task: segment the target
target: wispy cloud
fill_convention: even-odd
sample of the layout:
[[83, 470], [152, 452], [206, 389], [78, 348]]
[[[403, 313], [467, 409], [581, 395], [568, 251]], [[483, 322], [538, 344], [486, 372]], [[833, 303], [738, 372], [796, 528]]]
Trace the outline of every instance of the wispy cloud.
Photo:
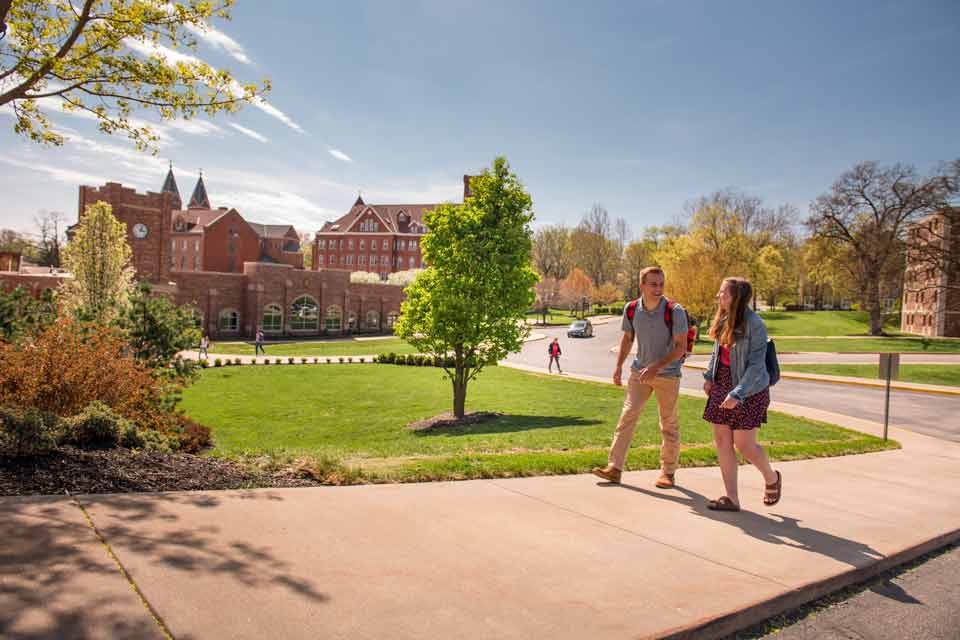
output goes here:
[[62, 182], [76, 186], [82, 184], [93, 185], [102, 184], [107, 181], [103, 176], [99, 175], [89, 174], [47, 164], [32, 162], [28, 162], [0, 154], [0, 162], [14, 166], [40, 172], [49, 176], [56, 181]]
[[259, 133], [255, 131], [235, 123], [228, 123], [228, 125], [241, 133], [262, 143], [268, 143], [269, 139]]
[[322, 226], [323, 221], [337, 217], [343, 213], [319, 206], [299, 193], [290, 191], [250, 190], [221, 190], [210, 190], [211, 199], [214, 203], [235, 207], [246, 220], [262, 223], [286, 223], [294, 225], [300, 232], [311, 231]]
[[[165, 61], [169, 66], [174, 66], [180, 63], [185, 64], [207, 64], [195, 56], [179, 52], [165, 46], [142, 40], [128, 38], [123, 41], [131, 49], [147, 57], [155, 57]], [[268, 115], [279, 120], [299, 133], [305, 133], [304, 129], [286, 114], [259, 96], [254, 96], [250, 103]], [[244, 92], [243, 86], [235, 79], [229, 86], [229, 91], [236, 96], [241, 96]]]
[[242, 46], [226, 34], [208, 25], [202, 27], [197, 25], [188, 25], [187, 29], [195, 35], [211, 46], [225, 50], [229, 55], [238, 61], [245, 64], [251, 64], [251, 60], [246, 54]]
[[345, 153], [340, 150], [333, 148], [328, 148], [328, 152], [335, 158], [348, 163], [353, 163], [353, 159]]

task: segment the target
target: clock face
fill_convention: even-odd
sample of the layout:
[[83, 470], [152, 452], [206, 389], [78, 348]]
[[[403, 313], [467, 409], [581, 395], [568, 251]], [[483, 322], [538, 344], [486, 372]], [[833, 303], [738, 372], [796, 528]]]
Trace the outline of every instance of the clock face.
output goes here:
[[133, 235], [139, 239], [143, 239], [147, 237], [148, 233], [148, 228], [145, 224], [141, 223], [136, 223], [133, 228]]

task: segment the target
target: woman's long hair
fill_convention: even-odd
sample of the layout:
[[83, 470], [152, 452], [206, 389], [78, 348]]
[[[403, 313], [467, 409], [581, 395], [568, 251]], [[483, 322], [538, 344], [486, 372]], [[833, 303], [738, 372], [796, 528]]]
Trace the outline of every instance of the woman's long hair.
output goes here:
[[747, 279], [739, 277], [727, 277], [722, 282], [727, 285], [731, 295], [730, 312], [732, 316], [732, 321], [728, 322], [728, 313], [719, 306], [708, 333], [714, 340], [718, 340], [721, 345], [729, 347], [735, 343], [734, 333], [743, 327], [747, 307], [752, 297], [752, 286]]

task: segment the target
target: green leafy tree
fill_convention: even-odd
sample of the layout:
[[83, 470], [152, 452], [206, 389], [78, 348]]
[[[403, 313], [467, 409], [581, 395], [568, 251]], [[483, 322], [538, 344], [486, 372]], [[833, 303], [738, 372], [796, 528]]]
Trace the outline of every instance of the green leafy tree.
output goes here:
[[428, 266], [405, 291], [407, 296], [394, 332], [420, 350], [441, 357], [452, 357], [452, 366], [443, 367], [453, 386], [453, 412], [457, 418], [463, 418], [468, 383], [486, 366], [519, 349], [528, 330], [524, 320], [526, 311], [534, 301], [533, 288], [538, 278], [531, 266], [532, 233], [529, 225], [533, 218], [530, 198], [504, 158], [500, 157], [482, 174], [471, 179], [471, 195], [462, 205], [444, 204], [425, 214], [425, 222], [429, 230], [422, 242], [423, 257]]
[[42, 330], [56, 319], [57, 309], [52, 290], [46, 289], [35, 299], [28, 291], [21, 287], [17, 287], [14, 291], [6, 292], [0, 289], [0, 341], [7, 342], [15, 342], [25, 335], [29, 335]]
[[64, 267], [73, 275], [60, 286], [60, 298], [65, 310], [73, 313], [82, 318], [105, 324], [117, 317], [125, 307], [132, 288], [134, 270], [130, 264], [131, 250], [126, 239], [126, 225], [116, 219], [109, 204], [101, 201], [88, 206], [70, 242], [62, 252]]
[[51, 101], [66, 111], [91, 114], [103, 133], [125, 132], [140, 149], [155, 148], [156, 134], [148, 124], [131, 117], [134, 108], [150, 110], [164, 120], [235, 111], [244, 103], [258, 101], [269, 88], [269, 83], [240, 85], [228, 71], [217, 69], [181, 51], [197, 48], [193, 33], [207, 30], [209, 18], [227, 18], [234, 0], [179, 0], [14, 0], [7, 18], [8, 29], [0, 59], [0, 105], [11, 105], [15, 118], [14, 131], [40, 143], [61, 145], [64, 137], [51, 127], [45, 113]]
[[195, 328], [192, 312], [188, 307], [177, 306], [165, 297], [152, 295], [152, 289], [148, 283], [140, 283], [131, 295], [128, 304], [119, 320], [119, 325], [123, 328], [132, 347], [134, 356], [152, 369], [159, 369], [174, 364], [178, 353], [196, 346], [200, 339], [200, 330]]

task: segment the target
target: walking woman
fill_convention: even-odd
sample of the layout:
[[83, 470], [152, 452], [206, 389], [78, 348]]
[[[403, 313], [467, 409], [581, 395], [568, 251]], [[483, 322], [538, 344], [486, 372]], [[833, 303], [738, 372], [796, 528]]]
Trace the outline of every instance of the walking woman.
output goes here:
[[763, 502], [767, 507], [777, 504], [781, 498], [782, 478], [780, 472], [772, 469], [765, 451], [757, 442], [756, 433], [761, 424], [767, 422], [767, 409], [770, 403], [769, 378], [765, 363], [768, 336], [765, 324], [748, 306], [752, 296], [752, 285], [744, 278], [730, 277], [724, 280], [717, 295], [719, 306], [709, 332], [715, 343], [710, 363], [705, 374], [704, 391], [709, 395], [703, 418], [712, 424], [726, 495], [708, 502], [708, 508], [721, 511], [739, 511], [737, 450], [762, 473], [765, 484]]

